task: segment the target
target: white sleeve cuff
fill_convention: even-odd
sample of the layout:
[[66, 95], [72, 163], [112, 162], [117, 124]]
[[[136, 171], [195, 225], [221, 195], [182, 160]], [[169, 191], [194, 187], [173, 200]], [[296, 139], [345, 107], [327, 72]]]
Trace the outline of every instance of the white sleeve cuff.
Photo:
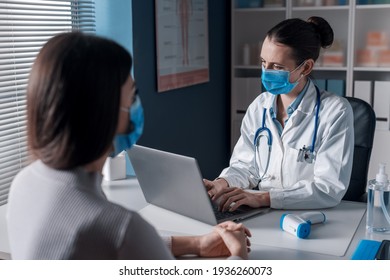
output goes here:
[[168, 248], [171, 253], [172, 251], [172, 237], [170, 236], [161, 236], [161, 237]]

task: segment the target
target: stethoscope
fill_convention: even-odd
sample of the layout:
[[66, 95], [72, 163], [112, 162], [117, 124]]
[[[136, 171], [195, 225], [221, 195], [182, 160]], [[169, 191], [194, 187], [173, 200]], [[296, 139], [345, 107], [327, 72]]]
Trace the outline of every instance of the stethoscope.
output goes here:
[[[264, 179], [264, 178], [267, 173], [269, 165], [271, 152], [272, 148], [272, 134], [269, 128], [265, 127], [266, 113], [267, 109], [264, 107], [263, 112], [262, 126], [256, 130], [254, 138], [254, 165], [256, 169], [256, 174], [260, 174], [258, 165], [257, 164], [257, 158], [259, 154], [260, 139], [265, 136], [267, 140], [268, 150], [268, 154], [266, 163], [263, 175], [258, 177], [259, 182]], [[319, 113], [321, 104], [320, 92], [317, 86], [315, 86], [316, 90], [317, 99], [316, 104], [316, 112], [314, 122], [314, 129], [311, 146], [307, 147], [305, 145], [300, 149], [298, 153], [297, 162], [305, 162], [311, 164], [314, 159], [314, 149], [316, 141], [318, 128]]]

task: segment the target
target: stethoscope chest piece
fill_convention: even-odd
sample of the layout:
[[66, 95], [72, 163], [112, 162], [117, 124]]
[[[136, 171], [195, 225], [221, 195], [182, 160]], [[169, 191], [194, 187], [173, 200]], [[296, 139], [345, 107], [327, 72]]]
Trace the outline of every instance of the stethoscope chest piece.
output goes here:
[[312, 151], [311, 147], [302, 146], [304, 147], [300, 149], [298, 153], [297, 162], [300, 162], [313, 163], [314, 157], [314, 155]]

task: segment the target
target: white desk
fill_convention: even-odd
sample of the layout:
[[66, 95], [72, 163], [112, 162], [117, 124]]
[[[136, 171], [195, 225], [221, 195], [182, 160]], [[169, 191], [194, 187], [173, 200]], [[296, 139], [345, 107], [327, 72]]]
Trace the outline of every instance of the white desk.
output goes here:
[[[251, 246], [252, 251], [250, 254], [250, 259], [309, 259], [313, 260], [324, 259], [350, 259], [358, 243], [362, 239], [373, 239], [377, 240], [388, 239], [389, 237], [385, 235], [379, 236], [370, 236], [366, 235], [365, 226], [365, 215], [363, 215], [344, 256], [337, 256], [330, 254], [323, 254], [302, 250], [298, 250], [291, 248], [283, 248], [276, 246], [272, 246], [256, 243]], [[129, 209], [139, 211], [144, 216], [150, 207], [145, 200], [137, 181], [134, 177], [129, 179], [110, 182], [103, 181], [103, 189], [108, 199]], [[6, 210], [6, 206], [0, 207], [0, 259], [5, 259], [10, 258], [5, 216]], [[171, 232], [181, 235], [187, 235], [186, 230], [177, 230], [177, 228], [167, 225], [166, 228], [161, 228], [161, 221], [157, 223], [151, 222], [155, 227], [163, 233]], [[366, 206], [364, 203], [342, 202], [342, 204], [350, 210], [355, 208], [363, 212]], [[195, 233], [209, 230], [210, 226], [196, 221], [192, 221], [192, 226], [196, 227]], [[274, 228], [275, 239], [282, 234], [288, 234], [283, 232], [277, 227]], [[256, 217], [245, 222], [249, 227], [262, 217]], [[277, 211], [273, 210], [274, 214], [279, 217], [284, 211]], [[340, 206], [330, 210], [337, 212]], [[292, 235], [285, 238], [296, 238]], [[179, 217], [183, 219], [189, 219], [185, 217]], [[315, 234], [314, 228], [311, 234]], [[355, 231], [355, 229], [350, 230]]]
[[[103, 189], [109, 199], [127, 208], [138, 211], [159, 230], [163, 233], [170, 233], [182, 235], [186, 235], [190, 232], [200, 233], [207, 232], [210, 226], [193, 220], [190, 228], [183, 229], [181, 222], [187, 223], [188, 218], [178, 216], [176, 222], [181, 226], [163, 225], [164, 221], [158, 217], [150, 220], [146, 212], [150, 210], [148, 204], [145, 200], [135, 178], [125, 180], [110, 182], [104, 182]], [[373, 236], [367, 236], [365, 228], [366, 218], [364, 214], [359, 223], [357, 229], [350, 229], [355, 232], [344, 255], [338, 256], [327, 254], [323, 254], [300, 250], [284, 248], [274, 246], [255, 244], [252, 243], [250, 257], [252, 259], [307, 259], [311, 260], [332, 259], [350, 259], [358, 244], [361, 239], [373, 239], [378, 240], [387, 239], [390, 237], [385, 235]], [[350, 202], [344, 201], [340, 204], [350, 211], [353, 211], [354, 207], [358, 210], [365, 211], [366, 207], [365, 203]], [[251, 228], [251, 223], [254, 223], [261, 218], [259, 216], [243, 222]], [[316, 230], [321, 230], [319, 227], [328, 225], [313, 226], [311, 236], [315, 237]], [[275, 227], [275, 237], [285, 234], [277, 227]], [[331, 214], [338, 211], [342, 206], [327, 210]], [[275, 211], [274, 215], [279, 216], [287, 211], [283, 211]], [[162, 216], [164, 216], [165, 209], [160, 209]], [[286, 238], [291, 238], [288, 234]]]

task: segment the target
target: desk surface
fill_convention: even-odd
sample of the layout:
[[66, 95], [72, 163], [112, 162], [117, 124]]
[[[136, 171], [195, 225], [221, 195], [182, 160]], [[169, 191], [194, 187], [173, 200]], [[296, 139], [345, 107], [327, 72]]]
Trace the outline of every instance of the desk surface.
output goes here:
[[[353, 217], [353, 212], [356, 212], [355, 217], [359, 219], [357, 228], [350, 229], [352, 238], [346, 248], [342, 255], [338, 254], [330, 254], [314, 252], [311, 250], [302, 250], [293, 246], [281, 247], [274, 243], [264, 243], [256, 241], [252, 243], [250, 257], [252, 259], [309, 259], [313, 260], [320, 259], [350, 259], [358, 243], [361, 239], [372, 239], [377, 240], [388, 239], [388, 236], [380, 235], [379, 236], [367, 235], [365, 228], [365, 215], [363, 215], [366, 205], [365, 203], [346, 202], [342, 202], [340, 206], [330, 210], [334, 212], [343, 209], [348, 209], [349, 217]], [[145, 200], [137, 181], [134, 177], [128, 179], [109, 182], [104, 181], [102, 185], [105, 193], [108, 199], [131, 210], [140, 211], [141, 215], [151, 208]], [[6, 209], [6, 205], [0, 207], [0, 259], [5, 259], [10, 258], [5, 216]], [[162, 234], [172, 233], [180, 235], [186, 235], [189, 233], [178, 228], [167, 226], [161, 229], [161, 225], [152, 221], [152, 223]], [[192, 224], [197, 228], [196, 232], [208, 230], [211, 226], [193, 220]], [[256, 221], [256, 219], [261, 219], [260, 217], [256, 217], [245, 222], [250, 229]], [[281, 230], [276, 226], [274, 234], [281, 234]], [[280, 213], [275, 212], [278, 217], [286, 211], [280, 211]], [[291, 235], [285, 238], [298, 239]], [[344, 215], [341, 211], [339, 215]], [[316, 234], [314, 230], [312, 233]]]
[[[335, 259], [344, 257], [355, 234], [356, 230], [364, 217], [366, 205], [362, 203], [344, 201], [338, 206], [333, 208], [321, 210], [328, 217], [325, 223], [311, 226], [311, 232], [307, 239], [301, 239], [280, 229], [280, 217], [287, 211], [272, 209], [267, 213], [248, 219], [242, 222], [251, 230], [252, 235], [251, 240], [252, 246], [256, 245], [277, 248], [279, 253], [287, 250], [302, 251], [302, 255], [314, 253], [327, 259]], [[159, 231], [166, 232], [171, 232], [175, 234], [194, 235], [204, 234], [212, 231], [212, 226], [192, 219], [153, 205], [149, 205], [140, 210], [140, 214]], [[288, 211], [288, 213], [299, 214], [306, 211]], [[280, 258], [281, 256], [274, 255], [274, 258]], [[269, 258], [268, 254], [261, 258]]]

